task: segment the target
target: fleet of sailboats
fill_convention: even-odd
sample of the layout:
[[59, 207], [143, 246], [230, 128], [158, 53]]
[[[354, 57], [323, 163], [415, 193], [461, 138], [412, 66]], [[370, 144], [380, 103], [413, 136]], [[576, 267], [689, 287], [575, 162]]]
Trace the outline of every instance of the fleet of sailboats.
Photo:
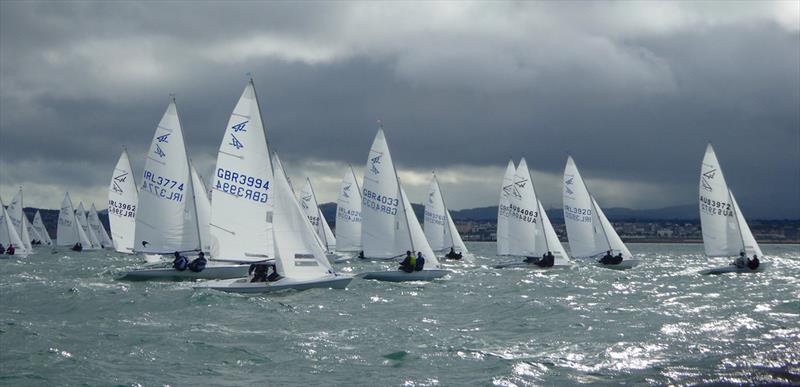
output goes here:
[[[325, 218], [309, 178], [296, 196], [279, 157], [270, 151], [254, 84], [250, 79], [232, 112], [219, 147], [213, 180], [210, 191], [189, 158], [175, 101], [171, 100], [154, 133], [146, 158], [140, 184], [136, 182], [127, 151], [123, 150], [114, 169], [108, 189], [108, 213], [111, 235], [106, 230], [93, 203], [87, 213], [81, 201], [76, 210], [67, 192], [60, 207], [55, 244], [37, 211], [31, 223], [24, 213], [21, 187], [8, 206], [0, 206], [0, 243], [16, 247], [16, 256], [25, 257], [33, 252], [33, 240], [46, 245], [70, 246], [75, 251], [111, 248], [121, 253], [169, 257], [175, 254], [208, 255], [209, 264], [197, 270], [182, 270], [171, 266], [168, 260], [127, 272], [124, 279], [209, 279], [196, 287], [242, 293], [260, 293], [291, 289], [345, 288], [354, 277], [337, 273], [330, 263], [350, 259], [356, 252], [360, 258], [391, 262], [421, 256], [426, 264], [407, 270], [372, 271], [359, 274], [360, 278], [384, 281], [428, 281], [444, 277], [450, 272], [442, 268], [436, 253], [450, 252], [446, 257], [458, 259], [468, 252], [449, 211], [436, 174], [432, 174], [425, 204], [423, 228], [400, 181], [382, 126], [378, 129], [368, 155], [361, 189], [354, 169], [348, 166], [338, 191], [335, 234]], [[502, 181], [497, 218], [497, 255], [525, 258], [522, 262], [503, 264], [494, 267], [570, 267], [570, 258], [563, 246], [538, 195], [525, 157], [516, 164], [509, 159]], [[762, 272], [768, 266], [734, 196], [727, 185], [713, 147], [708, 144], [702, 163], [699, 188], [699, 206], [705, 252], [708, 257], [740, 257], [730, 265], [704, 270], [702, 274]], [[587, 260], [601, 267], [627, 270], [640, 263], [623, 242], [597, 202], [570, 155], [564, 168], [562, 193], [564, 217], [570, 253], [575, 260]], [[259, 282], [247, 275], [256, 267], [273, 267], [272, 279]]]

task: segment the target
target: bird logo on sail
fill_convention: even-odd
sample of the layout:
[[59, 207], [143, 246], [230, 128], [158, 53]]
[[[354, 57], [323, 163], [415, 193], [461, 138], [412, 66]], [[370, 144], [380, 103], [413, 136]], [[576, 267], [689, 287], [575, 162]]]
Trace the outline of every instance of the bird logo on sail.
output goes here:
[[526, 185], [528, 181], [527, 179], [523, 179], [514, 183], [512, 192], [515, 197], [519, 198], [523, 197], [522, 196], [520, 192]]
[[375, 157], [370, 159], [371, 167], [370, 165], [370, 170], [372, 173], [376, 175], [380, 173], [376, 166], [381, 163], [380, 159], [381, 160], [382, 155], [379, 155]]
[[232, 146], [233, 146], [237, 149], [239, 149], [243, 148], [243, 145], [235, 135], [231, 134], [231, 143], [228, 144]]
[[119, 194], [122, 194], [123, 192], [123, 191], [117, 182], [118, 181], [114, 181], [113, 184], [113, 191]]
[[701, 183], [704, 189], [710, 192], [714, 191], [711, 185], [708, 180], [713, 180], [716, 174], [717, 169], [715, 168], [707, 171], [703, 173], [701, 179]]
[[245, 128], [246, 124], [250, 121], [245, 121], [231, 127], [234, 131], [235, 132], [242, 132], [246, 131]]
[[168, 138], [171, 133], [166, 133], [166, 134], [156, 137], [159, 143], [168, 143]]
[[166, 156], [166, 155], [163, 150], [162, 150], [158, 144], [156, 144], [156, 148], [154, 153], [158, 155], [162, 158]]
[[304, 209], [308, 209], [309, 208], [308, 203], [310, 202], [311, 198], [310, 194], [309, 196], [302, 197], [302, 206]]
[[508, 195], [512, 194], [513, 184], [505, 186], [503, 186], [503, 193], [505, 197], [508, 197]]
[[435, 192], [430, 192], [428, 196], [429, 196], [428, 199], [429, 204], [433, 204], [434, 203], [433, 199]]
[[566, 181], [565, 179], [565, 185], [564, 187], [567, 193], [567, 194], [571, 195], [575, 194], [574, 193], [570, 187], [574, 182], [574, 176], [570, 176]]
[[348, 184], [343, 187], [342, 194], [345, 198], [349, 198], [350, 196], [349, 191], [352, 185], [353, 184]]

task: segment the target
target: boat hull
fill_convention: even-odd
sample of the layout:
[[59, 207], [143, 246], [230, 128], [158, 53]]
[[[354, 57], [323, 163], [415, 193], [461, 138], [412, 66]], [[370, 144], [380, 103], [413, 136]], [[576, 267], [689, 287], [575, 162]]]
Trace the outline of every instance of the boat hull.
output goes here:
[[605, 264], [597, 262], [596, 261], [595, 266], [608, 269], [615, 270], [626, 270], [631, 269], [640, 264], [642, 260], [634, 259], [627, 259], [618, 264]]
[[188, 270], [178, 271], [171, 267], [147, 268], [139, 268], [128, 272], [119, 279], [123, 280], [135, 281], [156, 280], [165, 280], [174, 281], [204, 279], [228, 279], [244, 277], [248, 276], [249, 265], [215, 265], [213, 266], [207, 266], [202, 272], [195, 272]]
[[740, 268], [733, 265], [718, 267], [713, 268], [700, 271], [700, 275], [717, 275], [731, 273], [741, 274], [750, 273], [757, 273], [765, 271], [768, 267], [770, 263], [763, 263], [762, 261], [757, 269], [753, 270], [748, 268]]
[[395, 271], [384, 271], [366, 272], [358, 275], [364, 279], [369, 279], [381, 281], [394, 282], [417, 281], [429, 281], [443, 277], [451, 272], [449, 270], [441, 269], [433, 269], [429, 270], [424, 270], [407, 273], [399, 270]]
[[541, 267], [537, 265], [532, 263], [520, 262], [511, 262], [507, 263], [503, 263], [494, 265], [493, 268], [499, 269], [508, 268], [528, 268], [546, 270], [546, 269], [563, 268], [571, 266], [569, 265], [556, 265], [549, 267]]
[[261, 282], [251, 283], [249, 278], [244, 278], [232, 280], [207, 282], [195, 287], [195, 289], [209, 289], [232, 293], [252, 294], [294, 290], [305, 290], [315, 288], [345, 289], [354, 278], [350, 276], [337, 275], [337, 276], [324, 277], [307, 280], [296, 280], [288, 278], [284, 278], [274, 282]]

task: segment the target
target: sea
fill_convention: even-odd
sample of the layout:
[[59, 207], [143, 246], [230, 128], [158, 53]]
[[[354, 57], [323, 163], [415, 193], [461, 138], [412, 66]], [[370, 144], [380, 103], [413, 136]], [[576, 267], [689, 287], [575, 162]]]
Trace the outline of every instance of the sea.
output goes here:
[[[630, 244], [629, 249], [644, 263], [629, 271], [602, 269], [578, 260], [571, 267], [542, 270], [528, 268], [494, 269], [492, 265], [514, 259], [496, 256], [495, 243], [467, 243], [473, 257], [445, 264], [453, 272], [443, 279], [425, 283], [388, 283], [355, 279], [346, 290], [318, 289], [257, 296], [245, 296], [193, 288], [193, 282], [125, 282], [117, 279], [123, 272], [141, 265], [140, 258], [108, 251], [74, 252], [43, 247], [27, 258], [0, 259], [0, 386], [243, 386], [247, 385], [346, 386], [467, 386], [772, 384], [800, 385], [800, 245], [761, 245], [771, 268], [763, 273], [702, 276], [700, 270], [729, 263], [729, 259], [705, 257], [700, 244]], [[335, 266], [344, 273], [379, 269], [395, 269], [396, 264], [358, 261]]]

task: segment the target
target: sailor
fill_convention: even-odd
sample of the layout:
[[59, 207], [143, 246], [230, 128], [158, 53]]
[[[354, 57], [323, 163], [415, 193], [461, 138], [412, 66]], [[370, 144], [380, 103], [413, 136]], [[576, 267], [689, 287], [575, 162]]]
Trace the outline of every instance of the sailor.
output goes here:
[[6, 254], [9, 255], [14, 255], [15, 253], [15, 249], [13, 245], [14, 244], [9, 244], [8, 248], [6, 250]]
[[279, 274], [278, 274], [276, 265], [272, 264], [267, 266], [272, 268], [272, 273], [270, 273], [267, 277], [267, 281], [272, 282], [274, 282], [282, 278]]
[[732, 263], [738, 268], [743, 268], [747, 267], [747, 258], [743, 249], [740, 253], [740, 256]]
[[416, 266], [416, 257], [411, 253], [413, 252], [407, 250], [405, 259], [401, 262], [399, 269], [405, 272], [409, 273], [413, 272]]
[[759, 259], [758, 259], [757, 255], [754, 254], [752, 258], [753, 259], [748, 259], [747, 266], [752, 270], [756, 270], [758, 267], [760, 263]]
[[451, 246], [450, 251], [446, 256], [447, 257], [445, 258], [458, 260], [462, 258], [462, 253], [456, 253], [453, 247], [452, 248]]
[[173, 268], [174, 268], [179, 271], [183, 271], [187, 269], [188, 264], [187, 257], [180, 255], [179, 251], [175, 251], [174, 253]]
[[421, 252], [418, 252], [417, 255], [415, 264], [414, 269], [415, 271], [419, 271], [423, 270], [425, 262], [425, 260]]
[[549, 251], [548, 251], [543, 255], [542, 259], [537, 262], [536, 265], [540, 267], [550, 267], [554, 266], [554, 255]]
[[188, 266], [189, 269], [194, 272], [201, 272], [205, 268], [207, 263], [207, 259], [205, 257], [203, 252], [200, 252], [197, 259], [193, 260]]
[[606, 254], [599, 262], [599, 263], [604, 264], [613, 264], [614, 260], [614, 258], [611, 253], [611, 250], [608, 250]]
[[363, 259], [365, 258], [364, 253], [364, 251], [363, 250], [359, 252], [358, 257], [358, 258]]
[[249, 271], [253, 276], [250, 282], [266, 282], [267, 276], [268, 266], [265, 264], [252, 264]]
[[3, 244], [1, 242], [0, 245], [0, 255], [4, 254], [5, 252], [5, 248]]
[[82, 251], [82, 244], [79, 242], [77, 242], [71, 249], [71, 250], [79, 252]]
[[623, 256], [621, 252], [615, 256], [613, 257], [612, 264], [620, 264], [623, 260]]

